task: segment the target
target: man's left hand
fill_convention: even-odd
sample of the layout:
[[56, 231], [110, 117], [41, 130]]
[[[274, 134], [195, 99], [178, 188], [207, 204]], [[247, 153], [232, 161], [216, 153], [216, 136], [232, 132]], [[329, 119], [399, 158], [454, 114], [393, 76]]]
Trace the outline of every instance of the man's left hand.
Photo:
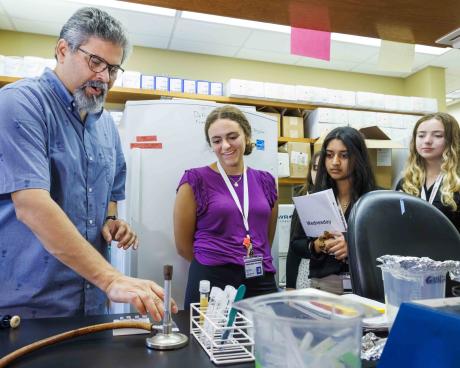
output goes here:
[[118, 248], [128, 249], [131, 245], [135, 251], [138, 247], [138, 237], [129, 224], [122, 220], [118, 219], [115, 220], [109, 219], [105, 222], [101, 232], [105, 240], [109, 243], [114, 240], [118, 242]]

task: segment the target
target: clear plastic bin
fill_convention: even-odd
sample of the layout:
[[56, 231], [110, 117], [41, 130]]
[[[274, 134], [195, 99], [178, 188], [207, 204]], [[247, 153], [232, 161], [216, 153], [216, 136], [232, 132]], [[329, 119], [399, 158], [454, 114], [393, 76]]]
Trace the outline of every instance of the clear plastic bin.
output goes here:
[[257, 368], [265, 368], [338, 367], [361, 367], [360, 352], [362, 331], [361, 326], [361, 319], [363, 315], [363, 310], [361, 306], [337, 298], [318, 296], [313, 289], [303, 289], [305, 290], [277, 293], [251, 298], [235, 303], [234, 307], [242, 311], [254, 324], [255, 355]]
[[446, 271], [416, 271], [412, 270], [408, 271], [397, 269], [391, 270], [382, 268], [382, 275], [384, 286], [385, 302], [388, 321], [392, 324], [398, 312], [401, 303], [415, 300], [437, 298], [441, 298], [445, 297]]

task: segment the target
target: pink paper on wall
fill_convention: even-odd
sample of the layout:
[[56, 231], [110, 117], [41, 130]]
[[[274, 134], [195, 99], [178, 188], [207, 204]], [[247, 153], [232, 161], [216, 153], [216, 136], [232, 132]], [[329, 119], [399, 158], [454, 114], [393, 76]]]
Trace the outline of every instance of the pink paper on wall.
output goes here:
[[297, 55], [330, 61], [330, 50], [331, 36], [330, 32], [319, 31], [300, 28], [291, 27], [291, 54]]

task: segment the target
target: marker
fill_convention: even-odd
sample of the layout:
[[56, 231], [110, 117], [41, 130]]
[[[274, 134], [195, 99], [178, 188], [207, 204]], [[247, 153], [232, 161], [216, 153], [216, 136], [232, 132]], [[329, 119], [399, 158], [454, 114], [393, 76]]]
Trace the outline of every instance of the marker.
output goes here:
[[[245, 294], [246, 290], [246, 286], [243, 284], [238, 287], [234, 300], [232, 301], [235, 302], [242, 300]], [[226, 327], [230, 327], [233, 326], [236, 317], [237, 311], [236, 309], [232, 308], [231, 307], [229, 314], [228, 322], [227, 323]], [[222, 338], [222, 343], [223, 345], [228, 338], [230, 334], [230, 329], [224, 331]]]

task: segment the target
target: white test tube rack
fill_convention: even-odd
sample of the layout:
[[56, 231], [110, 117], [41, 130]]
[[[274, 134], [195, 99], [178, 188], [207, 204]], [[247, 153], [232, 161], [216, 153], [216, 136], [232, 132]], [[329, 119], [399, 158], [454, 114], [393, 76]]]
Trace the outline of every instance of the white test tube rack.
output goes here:
[[[190, 332], [206, 352], [214, 364], [218, 365], [236, 363], [250, 362], [255, 360], [254, 353], [254, 339], [250, 337], [253, 327], [252, 322], [238, 311], [233, 326], [227, 327], [228, 309], [225, 314], [212, 315], [208, 315], [205, 310], [201, 310], [199, 303], [192, 303], [190, 306]], [[223, 337], [227, 330], [229, 333], [228, 338], [224, 340]]]

